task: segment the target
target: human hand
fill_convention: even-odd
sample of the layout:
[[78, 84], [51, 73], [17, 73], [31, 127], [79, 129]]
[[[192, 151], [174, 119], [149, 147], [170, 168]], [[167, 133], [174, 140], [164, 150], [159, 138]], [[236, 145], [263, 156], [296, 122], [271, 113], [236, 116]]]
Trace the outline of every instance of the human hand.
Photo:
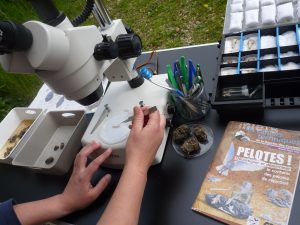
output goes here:
[[144, 116], [143, 109], [139, 107], [134, 107], [134, 116], [133, 123], [131, 129], [130, 135], [129, 135], [126, 147], [126, 155], [125, 166], [133, 167], [138, 170], [146, 174], [150, 166], [162, 141], [164, 135], [164, 131], [166, 120], [164, 116], [160, 114], [158, 110], [154, 112], [149, 115], [149, 119], [146, 125], [144, 123]]
[[111, 175], [107, 174], [93, 187], [90, 182], [93, 175], [98, 169], [101, 164], [109, 157], [112, 151], [110, 148], [108, 149], [102, 154], [95, 159], [88, 165], [86, 165], [88, 156], [96, 150], [100, 148], [100, 144], [93, 142], [84, 147], [77, 155], [75, 160], [74, 165], [73, 171], [68, 183], [65, 188], [64, 192], [60, 196], [61, 200], [65, 206], [65, 210], [70, 213], [75, 211], [86, 207], [94, 201], [103, 191], [107, 186], [111, 179]]

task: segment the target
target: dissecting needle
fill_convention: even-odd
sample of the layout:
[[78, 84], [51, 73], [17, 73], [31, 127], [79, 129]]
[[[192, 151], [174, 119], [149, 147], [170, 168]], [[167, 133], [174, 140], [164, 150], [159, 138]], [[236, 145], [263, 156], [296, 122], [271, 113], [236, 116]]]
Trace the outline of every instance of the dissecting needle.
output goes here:
[[90, 134], [94, 133], [94, 132], [96, 129], [105, 118], [106, 117], [107, 117], [110, 111], [110, 107], [109, 109], [108, 104], [105, 104], [104, 106], [105, 108], [97, 121], [95, 125], [90, 133]]

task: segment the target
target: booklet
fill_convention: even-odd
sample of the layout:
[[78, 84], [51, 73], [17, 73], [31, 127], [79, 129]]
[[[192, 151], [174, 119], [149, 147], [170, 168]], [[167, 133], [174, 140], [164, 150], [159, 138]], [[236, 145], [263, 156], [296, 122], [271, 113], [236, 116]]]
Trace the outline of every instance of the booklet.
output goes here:
[[300, 132], [281, 129], [248, 123], [231, 121], [228, 124], [223, 137], [218, 148], [214, 159], [204, 180], [197, 197], [193, 204], [192, 209], [227, 224], [260, 225], [270, 224], [277, 225], [287, 225], [291, 211], [299, 173], [300, 157]]

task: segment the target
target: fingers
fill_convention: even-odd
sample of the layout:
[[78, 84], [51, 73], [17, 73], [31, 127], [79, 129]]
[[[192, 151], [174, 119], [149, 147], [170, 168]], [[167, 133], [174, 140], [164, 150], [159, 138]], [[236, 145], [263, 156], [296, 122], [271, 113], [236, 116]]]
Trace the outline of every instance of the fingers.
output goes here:
[[160, 117], [160, 126], [161, 128], [165, 128], [166, 126], [166, 120], [165, 116], [161, 114]]
[[90, 179], [93, 175], [99, 168], [100, 165], [111, 155], [112, 151], [112, 149], [110, 148], [105, 151], [105, 152], [100, 155], [95, 159], [87, 166], [86, 173], [87, 178]]
[[142, 130], [144, 121], [144, 117], [143, 110], [139, 107], [134, 107], [134, 117], [133, 121], [132, 130], [136, 130], [138, 131]]
[[[146, 115], [150, 116], [149, 117], [149, 120], [147, 124], [145, 124], [154, 128], [165, 128], [166, 124], [166, 119], [164, 115], [160, 114], [159, 110], [156, 110], [156, 111]], [[143, 110], [144, 113], [149, 107], [145, 107], [141, 109]]]
[[75, 161], [75, 167], [78, 168], [85, 168], [87, 160], [87, 158], [92, 152], [101, 147], [101, 145], [93, 141], [84, 147], [77, 155]]
[[148, 127], [148, 125], [151, 126], [158, 127], [160, 124], [160, 114], [159, 110], [156, 110], [156, 111], [149, 114], [149, 120], [147, 124]]
[[[143, 106], [142, 109], [144, 116], [146, 112], [148, 112], [149, 108], [151, 107], [149, 106]], [[146, 114], [148, 115], [148, 113]]]
[[106, 174], [97, 184], [93, 189], [93, 194], [94, 192], [95, 197], [98, 197], [105, 189], [108, 185], [111, 179], [111, 175], [110, 174]]

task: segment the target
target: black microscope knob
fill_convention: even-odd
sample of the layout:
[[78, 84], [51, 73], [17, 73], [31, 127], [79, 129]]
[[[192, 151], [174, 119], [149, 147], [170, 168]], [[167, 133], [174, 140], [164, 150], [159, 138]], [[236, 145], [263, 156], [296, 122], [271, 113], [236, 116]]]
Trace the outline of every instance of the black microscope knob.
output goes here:
[[129, 84], [131, 88], [136, 88], [141, 86], [144, 82], [144, 77], [141, 75], [136, 76], [138, 77], [133, 78], [133, 79], [128, 81], [128, 85]]
[[116, 41], [119, 51], [119, 58], [123, 59], [127, 59], [136, 57], [140, 55], [141, 55], [142, 49], [142, 43], [140, 38], [137, 34], [133, 33], [129, 33], [131, 34], [122, 34], [117, 36]]
[[114, 59], [118, 57], [118, 48], [117, 44], [111, 41], [107, 42], [102, 42], [98, 44], [95, 46], [93, 55], [95, 59], [100, 61], [101, 60], [105, 60], [105, 59], [109, 60], [110, 59]]

